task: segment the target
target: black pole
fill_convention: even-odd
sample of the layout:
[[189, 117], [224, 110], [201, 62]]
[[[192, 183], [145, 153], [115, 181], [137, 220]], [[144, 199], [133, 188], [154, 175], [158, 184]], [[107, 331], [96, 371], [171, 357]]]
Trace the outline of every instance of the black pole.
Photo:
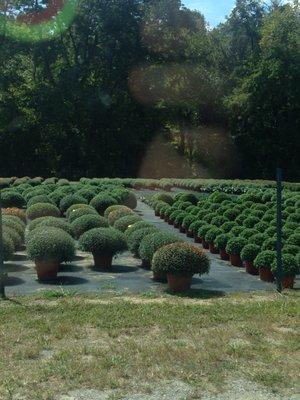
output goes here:
[[277, 269], [276, 273], [277, 285], [277, 290], [280, 294], [282, 291], [282, 170], [279, 168], [277, 168], [277, 241], [276, 245], [277, 255], [276, 253], [277, 261]]
[[0, 192], [0, 299], [4, 299], [6, 298], [5, 293], [5, 281], [4, 262], [4, 258], [3, 239], [2, 220], [2, 210], [1, 193], [1, 189]]

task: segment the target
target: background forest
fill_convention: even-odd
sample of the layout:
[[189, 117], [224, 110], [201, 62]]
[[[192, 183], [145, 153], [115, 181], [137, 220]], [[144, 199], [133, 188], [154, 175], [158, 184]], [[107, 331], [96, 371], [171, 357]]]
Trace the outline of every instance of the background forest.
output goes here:
[[[273, 178], [276, 166], [280, 165], [284, 170], [285, 179], [299, 180], [300, 76], [300, 30], [298, 1], [284, 4], [276, 0], [267, 5], [259, 0], [237, 0], [235, 7], [224, 23], [213, 29], [208, 26], [203, 15], [184, 8], [179, 0], [79, 0], [75, 2], [76, 12], [71, 23], [57, 34], [43, 40], [27, 40], [11, 35], [6, 22], [19, 19], [35, 25], [37, 14], [42, 20], [47, 2], [17, 1], [1, 1], [0, 38], [0, 176], [23, 175], [59, 176], [74, 179], [85, 177], [156, 175], [148, 169], [141, 172], [141, 165], [147, 155], [149, 164], [155, 163], [155, 153], [159, 152], [164, 144], [170, 147], [189, 164], [193, 175], [201, 174], [196, 165], [202, 165], [206, 175], [223, 178]], [[160, 174], [170, 177], [179, 173], [166, 167]], [[160, 163], [164, 164], [164, 154], [160, 153]], [[60, 6], [51, 0], [51, 7]]]

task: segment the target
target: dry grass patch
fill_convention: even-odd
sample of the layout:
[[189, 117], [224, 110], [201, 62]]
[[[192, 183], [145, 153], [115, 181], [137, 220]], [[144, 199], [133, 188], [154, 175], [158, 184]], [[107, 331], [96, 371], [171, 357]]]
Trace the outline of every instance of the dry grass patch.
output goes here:
[[[299, 294], [289, 293], [282, 296], [275, 294], [239, 294], [217, 298], [180, 298], [168, 295], [121, 296], [112, 293], [99, 296], [70, 295], [35, 297], [23, 297], [14, 302], [7, 301], [0, 304], [0, 399], [15, 399], [21, 394], [25, 400], [50, 400], [71, 390], [83, 388], [99, 390], [114, 390], [114, 399], [120, 398], [127, 393], [138, 393], [166, 381], [176, 380], [191, 385], [198, 394], [212, 388], [217, 391], [222, 391], [224, 382], [234, 378], [251, 380], [283, 395], [287, 393], [293, 394], [298, 381], [299, 361], [297, 354], [299, 347]], [[270, 344], [270, 338], [276, 339], [276, 346]]]

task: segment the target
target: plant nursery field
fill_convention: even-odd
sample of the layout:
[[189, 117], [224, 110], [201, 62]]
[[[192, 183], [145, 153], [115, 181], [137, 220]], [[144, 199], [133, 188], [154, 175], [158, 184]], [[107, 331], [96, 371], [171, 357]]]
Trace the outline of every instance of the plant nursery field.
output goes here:
[[8, 300], [0, 302], [0, 399], [82, 400], [235, 399], [289, 400], [299, 398], [299, 347], [300, 191], [297, 183], [284, 183], [282, 203], [282, 274], [280, 279], [284, 289], [282, 295], [276, 292], [277, 271], [276, 258], [276, 198], [275, 183], [271, 181], [164, 180], [84, 178], [77, 182], [54, 178], [0, 178], [5, 282]]

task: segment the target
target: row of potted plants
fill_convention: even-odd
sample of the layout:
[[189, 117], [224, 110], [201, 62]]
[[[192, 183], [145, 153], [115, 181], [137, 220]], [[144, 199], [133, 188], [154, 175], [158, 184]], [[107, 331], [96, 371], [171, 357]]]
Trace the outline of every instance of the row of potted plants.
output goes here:
[[[202, 243], [203, 249], [209, 249], [212, 254], [220, 254], [221, 259], [230, 261], [233, 266], [245, 266], [247, 272], [254, 275], [259, 274], [262, 280], [273, 281], [276, 270], [275, 252], [276, 248], [276, 231], [275, 204], [272, 200], [272, 192], [268, 196], [249, 192], [233, 198], [227, 194], [220, 192], [215, 192], [207, 197], [198, 197], [193, 194], [186, 193], [178, 194], [174, 197], [166, 194], [156, 194], [150, 199], [150, 203], [154, 208], [156, 214], [190, 237], [194, 237], [195, 242]], [[284, 220], [283, 235], [284, 239], [283, 254], [283, 286], [292, 287], [295, 275], [299, 272], [300, 242], [299, 217], [299, 196], [289, 194], [284, 201], [283, 214]]]

